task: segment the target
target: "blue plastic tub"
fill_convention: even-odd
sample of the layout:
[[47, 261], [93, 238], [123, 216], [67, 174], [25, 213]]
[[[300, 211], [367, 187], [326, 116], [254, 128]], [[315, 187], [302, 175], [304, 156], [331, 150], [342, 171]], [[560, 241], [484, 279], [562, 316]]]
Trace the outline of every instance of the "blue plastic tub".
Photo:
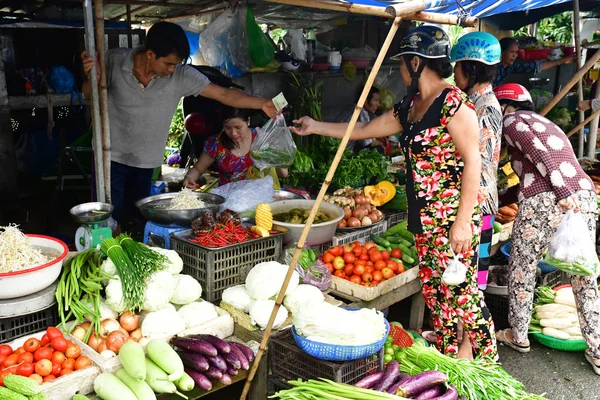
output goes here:
[[[557, 270], [558, 268], [549, 264], [543, 260], [541, 260], [538, 265], [541, 270], [542, 273], [547, 273], [552, 272]], [[507, 242], [509, 243], [504, 244], [500, 249], [502, 253], [508, 261], [510, 257], [511, 246], [511, 242]]]

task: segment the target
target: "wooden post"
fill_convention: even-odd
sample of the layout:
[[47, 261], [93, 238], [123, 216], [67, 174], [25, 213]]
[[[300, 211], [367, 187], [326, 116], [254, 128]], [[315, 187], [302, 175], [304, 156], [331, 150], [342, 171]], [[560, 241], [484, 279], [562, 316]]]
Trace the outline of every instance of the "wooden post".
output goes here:
[[[576, 63], [578, 71], [581, 68], [582, 52], [581, 46], [580, 31], [579, 0], [573, 0], [573, 34], [576, 53]], [[584, 153], [584, 127], [582, 126], [580, 130], [578, 144], [578, 149], [577, 154], [578, 158], [582, 158]], [[577, 84], [578, 102], [583, 101], [583, 85], [580, 79]], [[578, 113], [578, 118], [579, 124], [585, 119], [584, 112], [580, 111]]]
[[127, 21], [127, 30], [128, 48], [133, 48], [132, 31], [131, 7], [130, 5], [126, 5]]
[[[599, 121], [598, 113], [597, 112], [592, 115], [594, 116], [590, 123], [588, 141], [588, 145], [587, 158], [595, 158], [595, 154]], [[595, 93], [593, 94], [593, 98], [600, 98], [600, 81], [597, 81]]]
[[99, 93], [100, 103], [100, 113], [102, 125], [102, 154], [104, 173], [104, 183], [106, 202], [111, 203], [111, 151], [110, 130], [108, 112], [108, 101], [106, 77], [105, 43], [104, 38], [104, 23], [103, 0], [94, 0], [96, 23], [95, 25], [97, 49], [100, 72]]
[[[600, 109], [591, 114], [591, 115], [570, 131], [566, 134], [568, 138], [569, 137], [571, 136], [579, 130], [584, 128], [586, 124], [600, 116]], [[594, 158], [593, 155], [592, 158]]]
[[540, 113], [540, 115], [544, 116], [563, 98], [576, 83], [578, 81], [583, 77], [592, 66], [594, 66], [597, 61], [600, 60], [600, 51], [597, 51], [586, 63], [582, 68], [578, 70], [569, 82], [563, 86], [563, 88], [544, 108]]
[[[245, 400], [248, 394], [262, 357], [266, 348], [274, 321], [282, 302], [290, 280], [298, 261], [306, 239], [328, 188], [332, 180], [336, 170], [346, 148], [363, 107], [357, 105], [355, 109], [327, 174], [320, 190], [311, 210], [307, 221], [300, 237], [295, 251], [282, 286], [280, 290], [263, 336], [257, 354], [247, 378], [240, 400]], [[369, 75], [359, 100], [357, 104], [365, 104], [369, 91], [373, 84], [389, 48], [401, 22], [401, 16], [397, 16], [394, 21], [378, 55], [373, 67]], [[419, 1], [419, 6], [407, 7], [406, 14], [417, 12], [419, 11], [418, 7], [424, 8], [426, 6]], [[414, 4], [416, 2], [411, 2], [406, 5]]]
[[[16, 155], [14, 146], [13, 135], [10, 117], [10, 110], [8, 106], [8, 94], [5, 73], [4, 53], [0, 51], [0, 171], [3, 171], [0, 175], [0, 204], [16, 198], [18, 194], [18, 187]], [[0, 48], [4, 49], [13, 48], [8, 44], [9, 39], [4, 33], [0, 37]]]

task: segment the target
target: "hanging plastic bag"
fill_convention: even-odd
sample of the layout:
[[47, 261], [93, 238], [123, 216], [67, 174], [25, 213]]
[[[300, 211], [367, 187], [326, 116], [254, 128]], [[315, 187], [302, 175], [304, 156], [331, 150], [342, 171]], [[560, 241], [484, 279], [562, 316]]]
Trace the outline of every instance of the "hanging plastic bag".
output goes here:
[[249, 44], [249, 51], [250, 57], [254, 65], [258, 67], [263, 67], [269, 64], [269, 63], [273, 57], [275, 49], [272, 43], [256, 22], [252, 7], [247, 7], [246, 16], [247, 31]]
[[272, 203], [274, 193], [273, 184], [273, 180], [270, 175], [261, 179], [253, 180], [245, 180], [233, 182], [212, 189], [210, 193], [220, 195], [227, 199], [220, 207], [221, 210], [228, 209], [240, 213], [249, 210], [255, 209], [258, 204], [263, 203]]
[[565, 215], [555, 234], [551, 239], [547, 253], [545, 257], [546, 262], [562, 270], [571, 274], [585, 276], [597, 276], [599, 272], [599, 261], [586, 223], [580, 213], [575, 213], [570, 209]]
[[270, 167], [288, 167], [293, 164], [295, 155], [297, 151], [291, 132], [287, 126], [283, 115], [278, 115], [275, 119], [271, 119], [262, 127], [257, 130], [257, 136], [251, 147], [251, 157], [254, 161], [254, 165], [261, 171]]
[[456, 254], [453, 259], [443, 273], [442, 278], [443, 283], [449, 286], [456, 286], [461, 284], [466, 281], [466, 277], [467, 267], [460, 260]]
[[[72, 97], [71, 101], [74, 112], [81, 112], [83, 101], [80, 93], [77, 88], [73, 74], [64, 66], [57, 66], [52, 68], [49, 77], [49, 83], [51, 88], [57, 93], [71, 93]], [[75, 99], [77, 99], [78, 105], [75, 105]]]

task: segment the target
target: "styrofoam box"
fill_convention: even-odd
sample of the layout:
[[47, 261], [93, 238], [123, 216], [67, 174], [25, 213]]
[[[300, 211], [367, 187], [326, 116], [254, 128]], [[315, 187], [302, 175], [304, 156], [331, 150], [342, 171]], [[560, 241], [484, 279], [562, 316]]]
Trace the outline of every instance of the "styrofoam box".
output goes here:
[[370, 301], [399, 287], [417, 278], [419, 269], [418, 267], [413, 267], [403, 273], [384, 281], [373, 287], [365, 287], [346, 280], [335, 276], [333, 276], [330, 288], [335, 291], [346, 294], [365, 301]]

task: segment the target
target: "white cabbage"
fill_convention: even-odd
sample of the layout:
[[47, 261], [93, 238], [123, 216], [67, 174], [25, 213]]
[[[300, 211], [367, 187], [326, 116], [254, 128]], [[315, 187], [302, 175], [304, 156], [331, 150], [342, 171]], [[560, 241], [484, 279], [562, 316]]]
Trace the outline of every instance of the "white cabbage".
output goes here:
[[167, 265], [167, 271], [171, 273], [172, 275], [176, 275], [181, 273], [183, 269], [183, 261], [177, 252], [173, 250], [160, 248], [161, 247], [151, 247], [151, 249], [157, 252], [166, 256], [168, 260]]
[[186, 323], [180, 314], [171, 307], [166, 307], [166, 308], [156, 311], [148, 313], [145, 317], [141, 325], [142, 335], [150, 339], [159, 339], [174, 335], [186, 329]]
[[[276, 301], [270, 300], [257, 300], [251, 305], [249, 313], [252, 319], [254, 324], [258, 325], [261, 329], [265, 329], [268, 324], [269, 319]], [[286, 320], [288, 316], [288, 311], [282, 304], [279, 309], [272, 328], [276, 329], [280, 327]]]
[[322, 293], [319, 289], [314, 286], [307, 284], [299, 284], [291, 293], [287, 293], [284, 299], [284, 304], [286, 307], [292, 314], [296, 313], [298, 308], [309, 302], [324, 302], [324, 297]]
[[146, 286], [144, 294], [144, 301], [142, 309], [146, 311], [157, 311], [165, 307], [169, 302], [173, 295], [176, 284], [175, 278], [167, 271], [158, 271], [152, 275], [146, 281]]
[[248, 313], [252, 300], [245, 286], [246, 285], [239, 285], [228, 288], [222, 292], [222, 301], [231, 305], [237, 308], [246, 313]]
[[170, 302], [176, 304], [183, 305], [191, 303], [197, 300], [201, 297], [202, 292], [202, 288], [200, 284], [197, 280], [192, 277], [188, 275], [176, 275], [174, 278], [176, 283]]
[[209, 302], [205, 301], [201, 301], [199, 302], [193, 302], [189, 304], [181, 306], [177, 312], [182, 317], [185, 322], [187, 328], [195, 327], [213, 319], [218, 318], [218, 315], [214, 305]]
[[110, 307], [113, 311], [119, 314], [126, 310], [126, 305], [124, 300], [121, 281], [118, 275], [116, 275], [115, 279], [111, 279], [106, 287], [105, 291], [106, 295], [106, 305]]
[[[263, 262], [256, 265], [249, 272], [245, 282], [246, 288], [250, 297], [259, 300], [265, 300], [270, 299], [277, 295], [283, 283], [289, 266], [273, 261], [269, 262]], [[299, 274], [294, 270], [285, 294], [291, 293], [299, 284]]]

